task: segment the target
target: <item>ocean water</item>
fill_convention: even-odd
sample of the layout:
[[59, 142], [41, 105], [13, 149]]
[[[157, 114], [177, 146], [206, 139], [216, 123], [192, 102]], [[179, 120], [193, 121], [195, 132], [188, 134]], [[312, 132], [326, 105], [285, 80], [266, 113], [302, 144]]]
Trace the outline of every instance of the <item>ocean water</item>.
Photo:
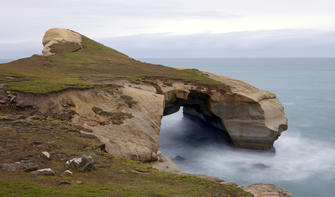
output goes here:
[[163, 117], [160, 138], [160, 151], [175, 162], [180, 168], [189, 173], [204, 174], [221, 178], [227, 181], [233, 181], [241, 185], [247, 185], [260, 182], [266, 182], [273, 183], [286, 189], [297, 197], [335, 197], [335, 59], [328, 58], [273, 58], [233, 59], [142, 59], [142, 61], [170, 66], [190, 68], [194, 68], [239, 79], [249, 83], [259, 88], [274, 92], [283, 104], [289, 123], [289, 127], [275, 143], [275, 152], [262, 152], [238, 149], [231, 147], [219, 131], [196, 119], [183, 115], [182, 111]]

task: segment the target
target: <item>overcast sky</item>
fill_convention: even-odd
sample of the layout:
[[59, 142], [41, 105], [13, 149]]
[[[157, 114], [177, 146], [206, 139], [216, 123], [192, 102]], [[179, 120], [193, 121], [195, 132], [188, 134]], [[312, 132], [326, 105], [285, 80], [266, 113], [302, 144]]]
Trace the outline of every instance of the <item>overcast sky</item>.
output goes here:
[[29, 56], [34, 53], [41, 53], [41, 40], [45, 31], [53, 27], [61, 27], [68, 28], [100, 41], [109, 46], [135, 57], [288, 57], [335, 57], [335, 0], [329, 0], [229, 0], [143, 0], [139, 1], [111, 0], [59, 0], [55, 1], [37, 0], [1, 0], [0, 7], [0, 59], [15, 58], [23, 56]]

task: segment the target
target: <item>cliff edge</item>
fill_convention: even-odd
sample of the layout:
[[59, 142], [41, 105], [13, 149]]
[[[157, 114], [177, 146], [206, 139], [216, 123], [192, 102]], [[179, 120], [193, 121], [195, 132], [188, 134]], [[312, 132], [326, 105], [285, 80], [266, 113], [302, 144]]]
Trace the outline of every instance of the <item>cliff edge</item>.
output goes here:
[[173, 113], [179, 110], [180, 106], [184, 106], [184, 112], [194, 114], [212, 122], [230, 137], [233, 144], [238, 147], [267, 150], [272, 148], [274, 142], [287, 127], [287, 120], [285, 116], [283, 106], [273, 93], [258, 89], [244, 82], [234, 79], [192, 69], [179, 69], [140, 62], [68, 29], [55, 28], [47, 31], [43, 39], [44, 49], [42, 54], [0, 65], [2, 79], [0, 93], [0, 100], [3, 106], [9, 105], [22, 109], [28, 109], [32, 112], [69, 120], [74, 124], [79, 125], [96, 136], [106, 145], [108, 152], [114, 155], [142, 161], [157, 161], [158, 144], [161, 116]]

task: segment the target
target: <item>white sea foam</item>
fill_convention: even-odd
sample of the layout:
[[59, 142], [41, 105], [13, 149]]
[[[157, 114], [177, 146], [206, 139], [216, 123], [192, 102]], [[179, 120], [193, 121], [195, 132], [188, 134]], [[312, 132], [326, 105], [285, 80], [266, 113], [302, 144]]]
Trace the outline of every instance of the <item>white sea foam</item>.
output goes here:
[[241, 184], [249, 184], [257, 182], [297, 181], [317, 175], [320, 176], [322, 174], [330, 179], [335, 178], [335, 150], [334, 145], [305, 137], [297, 130], [293, 128], [283, 134], [275, 144], [276, 153], [251, 151], [238, 149], [233, 148], [216, 140], [216, 137], [204, 130], [203, 125], [195, 125], [194, 120], [182, 119], [182, 113], [178, 112], [163, 119], [162, 130], [161, 151], [173, 160], [178, 155], [186, 159], [174, 161], [185, 171], [192, 173], [212, 175], [218, 177], [228, 180], [236, 181]]

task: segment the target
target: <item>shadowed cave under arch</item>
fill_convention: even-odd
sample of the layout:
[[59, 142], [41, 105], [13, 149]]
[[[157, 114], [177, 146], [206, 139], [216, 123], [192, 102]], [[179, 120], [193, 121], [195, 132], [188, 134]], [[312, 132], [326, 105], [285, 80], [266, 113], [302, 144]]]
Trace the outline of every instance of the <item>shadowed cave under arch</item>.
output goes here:
[[[215, 132], [219, 132], [217, 134], [222, 136], [226, 144], [232, 145], [232, 141], [224, 125], [222, 120], [210, 111], [210, 103], [209, 101], [210, 97], [208, 94], [194, 90], [191, 90], [184, 99], [179, 97], [174, 93], [168, 97], [165, 102], [165, 106], [163, 116], [170, 115], [179, 111], [182, 106], [183, 116], [190, 120], [196, 124], [200, 124], [204, 127], [214, 127]], [[212, 133], [214, 129], [210, 129]]]

